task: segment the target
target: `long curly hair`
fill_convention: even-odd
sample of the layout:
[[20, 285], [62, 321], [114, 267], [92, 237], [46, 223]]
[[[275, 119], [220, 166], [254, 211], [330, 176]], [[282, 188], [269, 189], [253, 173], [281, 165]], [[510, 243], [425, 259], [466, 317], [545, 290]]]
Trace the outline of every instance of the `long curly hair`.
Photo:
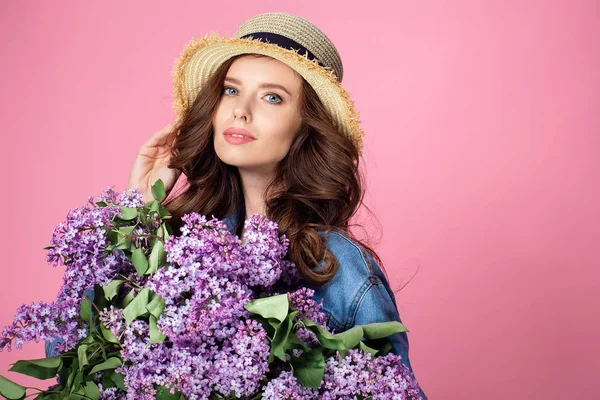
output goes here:
[[[363, 202], [364, 193], [362, 172], [359, 168], [359, 154], [349, 138], [336, 126], [311, 86], [303, 79], [301, 98], [302, 127], [288, 153], [277, 165], [274, 179], [268, 186], [265, 193], [267, 213], [266, 217], [278, 223], [279, 234], [285, 234], [289, 240], [289, 248], [286, 258], [294, 262], [304, 279], [310, 284], [319, 286], [330, 281], [338, 270], [338, 261], [328, 249], [318, 231], [337, 232], [350, 239], [369, 253], [385, 273], [382, 261], [371, 247], [350, 233], [350, 220]], [[212, 119], [221, 98], [225, 76], [231, 64], [240, 56], [236, 56], [223, 63], [210, 78], [169, 135], [171, 150], [169, 168], [178, 169], [186, 176], [189, 186], [176, 196], [170, 196], [163, 204], [172, 215], [171, 224], [176, 233], [183, 224], [180, 218], [185, 214], [193, 212], [224, 218], [234, 212], [243, 195], [240, 177], [237, 167], [226, 164], [219, 159], [214, 149]]]

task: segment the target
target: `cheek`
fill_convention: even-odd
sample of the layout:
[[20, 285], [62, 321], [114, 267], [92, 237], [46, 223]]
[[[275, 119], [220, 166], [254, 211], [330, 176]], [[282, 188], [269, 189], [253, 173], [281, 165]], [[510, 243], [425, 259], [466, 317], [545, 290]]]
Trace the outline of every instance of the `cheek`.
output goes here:
[[276, 135], [272, 135], [277, 138], [272, 142], [274, 150], [278, 154], [277, 158], [281, 159], [286, 156], [290, 149], [294, 141], [298, 131], [300, 125], [294, 124], [290, 124], [290, 121], [288, 119], [287, 124], [283, 123], [277, 127]]
[[225, 107], [220, 104], [219, 104], [216, 109], [213, 116], [212, 120], [213, 126], [218, 126], [222, 125], [224, 119], [225, 111]]
[[287, 143], [291, 142], [296, 133], [299, 129], [301, 125], [301, 122], [297, 113], [291, 112], [277, 112], [267, 116], [262, 120], [269, 128], [270, 131], [281, 140]]

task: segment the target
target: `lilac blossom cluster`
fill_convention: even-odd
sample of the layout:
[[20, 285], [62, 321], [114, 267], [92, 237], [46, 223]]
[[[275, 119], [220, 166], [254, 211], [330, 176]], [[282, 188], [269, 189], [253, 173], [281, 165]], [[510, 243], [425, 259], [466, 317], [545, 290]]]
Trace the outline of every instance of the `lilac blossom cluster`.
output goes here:
[[[57, 302], [51, 303], [40, 302], [19, 307], [12, 325], [5, 327], [0, 338], [0, 351], [14, 344], [19, 349], [24, 342], [63, 338], [55, 345], [58, 354], [73, 349], [88, 333], [87, 324], [79, 319], [79, 309], [85, 292], [97, 285], [104, 286], [116, 279], [125, 281], [123, 287], [133, 295], [145, 289], [165, 302], [160, 314], [126, 321], [124, 310], [112, 304], [98, 313], [99, 320], [115, 337], [123, 364], [114, 371], [123, 374], [126, 390], [102, 386], [102, 371], [93, 377], [102, 399], [155, 399], [160, 386], [181, 393], [186, 399], [249, 398], [262, 391], [262, 399], [350, 399], [355, 397], [378, 399], [418, 399], [419, 388], [398, 356], [372, 357], [370, 353], [352, 350], [341, 361], [337, 355], [327, 359], [323, 381], [317, 389], [303, 387], [282, 362], [269, 363], [270, 342], [266, 329], [244, 308], [248, 302], [263, 296], [287, 292], [290, 309], [298, 311], [294, 334], [309, 347], [319, 347], [317, 336], [300, 322], [304, 317], [324, 327], [327, 318], [321, 311], [321, 305], [313, 300], [314, 291], [305, 287], [298, 288], [301, 278], [294, 264], [284, 259], [289, 245], [288, 238], [279, 235], [277, 224], [262, 215], [253, 214], [245, 222], [245, 233], [242, 239], [229, 232], [224, 222], [195, 213], [184, 215], [180, 235], [172, 235], [165, 240], [166, 264], [151, 274], [139, 274], [123, 251], [106, 251], [110, 243], [108, 236], [116, 217], [122, 217], [120, 207], [137, 208], [144, 206], [141, 194], [133, 188], [118, 195], [110, 186], [96, 199], [104, 204], [100, 207], [88, 199], [91, 206], [70, 211], [66, 220], [54, 229], [47, 257], [49, 264], [66, 266]], [[149, 226], [132, 221], [134, 235], [143, 235], [160, 227], [160, 218], [148, 215]], [[151, 242], [145, 236], [132, 241], [133, 245], [148, 251]], [[294, 349], [295, 357], [303, 351]], [[162, 339], [156, 340], [157, 330]], [[405, 393], [394, 397], [391, 393]]]
[[32, 341], [36, 342], [50, 340], [61, 335], [65, 340], [57, 344], [57, 350], [62, 352], [74, 347], [80, 339], [87, 335], [87, 329], [80, 325], [78, 317], [79, 303], [72, 299], [67, 299], [64, 301], [56, 303], [38, 302], [20, 306], [17, 310], [13, 320], [13, 324], [4, 327], [0, 339], [0, 351], [5, 348], [10, 351], [13, 343], [17, 349], [22, 349], [23, 343]]
[[264, 389], [262, 400], [329, 400], [366, 398], [376, 400], [421, 400], [419, 386], [408, 368], [401, 361], [401, 356], [393, 354], [383, 356], [373, 357], [371, 353], [361, 351], [357, 349], [351, 349], [347, 355], [340, 360], [337, 354], [327, 359], [322, 384], [316, 389], [303, 387], [290, 371], [283, 371], [277, 378], [270, 380]]
[[63, 339], [56, 344], [56, 351], [61, 352], [74, 348], [79, 340], [86, 335], [86, 326], [79, 320], [79, 308], [85, 291], [92, 289], [95, 284], [103, 285], [111, 281], [119, 272], [131, 276], [135, 271], [127, 257], [120, 251], [107, 252], [106, 248], [110, 244], [107, 239], [107, 232], [113, 225], [114, 218], [120, 215], [119, 206], [136, 207], [144, 205], [138, 190], [130, 189], [118, 194], [109, 186], [97, 197], [97, 201], [107, 203], [107, 207], [98, 207], [93, 201], [93, 197], [89, 197], [86, 205], [68, 212], [66, 220], [58, 224], [53, 230], [50, 247], [45, 258], [52, 266], [65, 265], [62, 285], [57, 296], [57, 301], [51, 303], [39, 302], [21, 306], [14, 317], [13, 324], [3, 327], [0, 339], [0, 352], [5, 348], [10, 351], [12, 342], [20, 349], [23, 343], [33, 341], [49, 341], [58, 337]]
[[[210, 220], [196, 212], [182, 217], [181, 235], [169, 237], [164, 246], [167, 256], [167, 265], [151, 275], [144, 286], [163, 299], [165, 306], [157, 322], [157, 328], [166, 338], [162, 344], [151, 344], [149, 337], [149, 324], [141, 319], [125, 325], [122, 310], [112, 308], [101, 312], [101, 320], [121, 342], [121, 356], [126, 363], [116, 371], [124, 374], [128, 398], [133, 399], [155, 399], [157, 385], [175, 389], [190, 399], [207, 399], [211, 396], [244, 398], [257, 393], [269, 369], [270, 343], [265, 330], [244, 307], [246, 303], [270, 289], [284, 276], [291, 282], [297, 274], [289, 270], [295, 264], [282, 262], [289, 244], [285, 236], [280, 237], [276, 224], [258, 214], [252, 215], [245, 221], [244, 243], [229, 231], [224, 223], [214, 217]], [[302, 298], [311, 292], [301, 291], [292, 299], [304, 311], [312, 311], [310, 300]]]

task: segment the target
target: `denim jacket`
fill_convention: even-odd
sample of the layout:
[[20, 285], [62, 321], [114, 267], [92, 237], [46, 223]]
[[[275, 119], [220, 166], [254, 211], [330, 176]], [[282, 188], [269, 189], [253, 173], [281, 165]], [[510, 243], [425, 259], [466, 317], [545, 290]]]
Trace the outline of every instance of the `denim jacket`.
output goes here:
[[[385, 276], [380, 268], [369, 253], [347, 237], [337, 232], [319, 232], [320, 236], [325, 239], [328, 248], [338, 261], [338, 270], [333, 279], [327, 283], [318, 287], [306, 285], [315, 291], [313, 298], [318, 302], [323, 301], [322, 311], [328, 316], [327, 326], [331, 332], [341, 332], [349, 329], [356, 325], [361, 325], [378, 322], [395, 321], [402, 322], [398, 313], [395, 297]], [[414, 374], [408, 355], [409, 345], [407, 332], [400, 332], [391, 336], [392, 348], [393, 353], [401, 356], [404, 364]], [[245, 206], [242, 200], [238, 205], [232, 215], [222, 219], [232, 233], [238, 233], [244, 221]], [[420, 395], [423, 400], [428, 399], [421, 389]]]

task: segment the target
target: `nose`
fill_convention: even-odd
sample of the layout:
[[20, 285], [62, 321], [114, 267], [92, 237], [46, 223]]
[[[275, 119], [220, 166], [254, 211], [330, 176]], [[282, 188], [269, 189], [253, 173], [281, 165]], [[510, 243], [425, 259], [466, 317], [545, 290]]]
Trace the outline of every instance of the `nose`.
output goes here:
[[249, 106], [247, 102], [241, 99], [239, 99], [236, 103], [236, 104], [233, 111], [233, 120], [241, 119], [243, 118], [247, 123], [250, 122], [250, 117]]

